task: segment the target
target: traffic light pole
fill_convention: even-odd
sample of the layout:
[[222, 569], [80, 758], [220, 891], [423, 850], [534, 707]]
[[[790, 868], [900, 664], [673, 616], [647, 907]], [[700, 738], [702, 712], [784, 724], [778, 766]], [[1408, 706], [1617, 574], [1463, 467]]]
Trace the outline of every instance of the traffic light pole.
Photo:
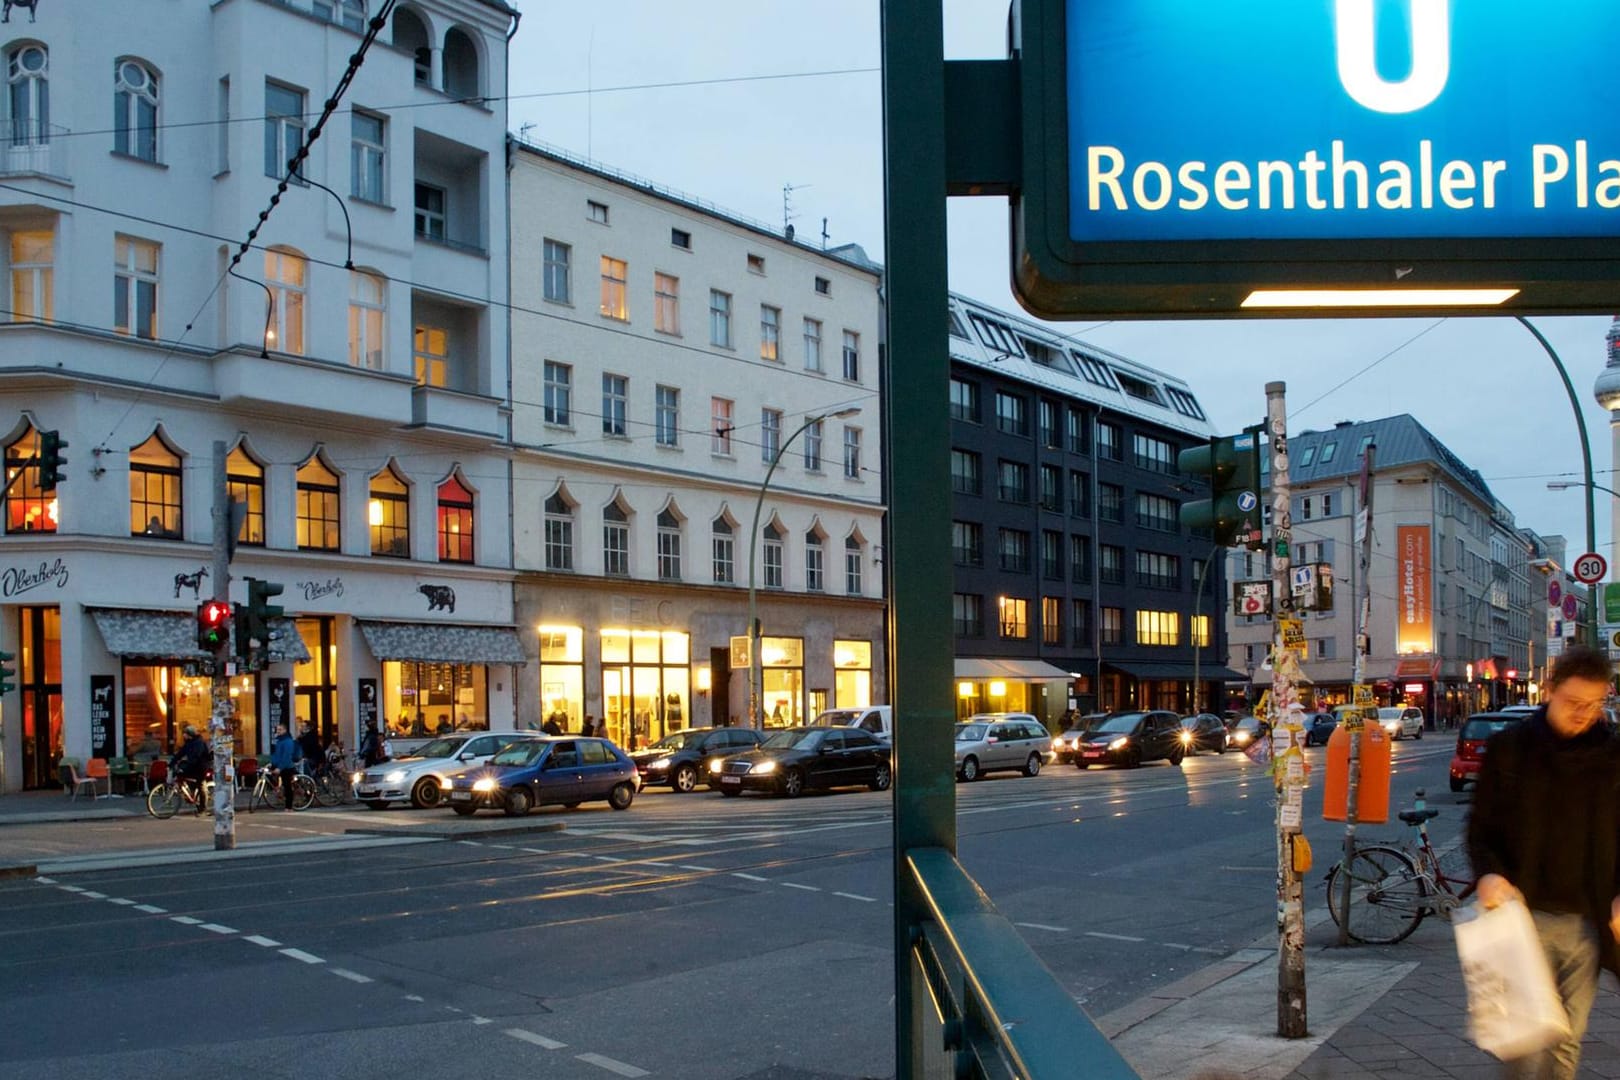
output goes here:
[[[231, 729], [230, 677], [227, 671], [228, 658], [235, 650], [227, 649], [215, 654], [211, 683], [211, 713], [209, 726], [213, 753], [214, 798], [213, 813], [215, 850], [233, 850], [236, 845], [234, 814], [235, 784], [233, 761], [234, 741]], [[229, 606], [231, 515], [227, 476], [227, 452], [225, 442], [216, 440], [212, 447], [213, 534], [211, 575], [214, 585], [214, 599]]]
[[[1370, 443], [1364, 448], [1354, 537], [1360, 546], [1357, 568], [1354, 628], [1355, 650], [1352, 683], [1352, 705], [1360, 706], [1365, 682], [1369, 640], [1368, 629], [1370, 610], [1370, 564], [1373, 541], [1373, 473], [1376, 445]], [[1345, 713], [1345, 722], [1349, 737], [1349, 759], [1346, 794], [1346, 821], [1343, 851], [1343, 866], [1353, 866], [1356, 839], [1362, 739], [1365, 726], [1362, 714], [1352, 709]], [[1339, 947], [1349, 947], [1348, 925], [1354, 873], [1342, 874], [1343, 886], [1340, 896], [1328, 898], [1330, 904], [1338, 905]]]

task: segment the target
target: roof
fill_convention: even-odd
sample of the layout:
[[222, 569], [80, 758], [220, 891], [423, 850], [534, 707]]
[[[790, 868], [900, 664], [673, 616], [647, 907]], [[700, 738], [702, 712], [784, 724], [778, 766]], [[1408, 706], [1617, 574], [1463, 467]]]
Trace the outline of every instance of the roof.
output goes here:
[[1290, 480], [1297, 485], [1359, 475], [1362, 449], [1368, 439], [1375, 445], [1375, 468], [1381, 470], [1419, 464], [1432, 464], [1493, 509], [1499, 504], [1481, 474], [1469, 466], [1409, 413], [1370, 421], [1342, 422], [1330, 429], [1303, 431], [1289, 438]]

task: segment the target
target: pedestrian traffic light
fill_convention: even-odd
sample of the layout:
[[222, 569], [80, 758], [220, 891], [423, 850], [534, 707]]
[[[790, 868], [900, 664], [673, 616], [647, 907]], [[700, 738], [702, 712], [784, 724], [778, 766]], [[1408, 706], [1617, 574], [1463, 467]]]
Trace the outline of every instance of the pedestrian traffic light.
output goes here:
[[197, 610], [197, 647], [206, 652], [217, 654], [223, 651], [229, 642], [232, 615], [230, 603], [212, 600], [200, 605]]
[[1180, 509], [1180, 522], [1184, 526], [1211, 530], [1215, 544], [1223, 546], [1263, 547], [1261, 496], [1259, 466], [1260, 428], [1249, 428], [1239, 435], [1214, 437], [1205, 445], [1181, 451], [1177, 458], [1177, 467], [1183, 474], [1204, 477], [1210, 484], [1210, 498], [1183, 503]]
[[269, 603], [271, 599], [281, 594], [284, 590], [283, 584], [247, 577], [248, 593], [247, 622], [250, 635], [265, 645], [272, 639], [268, 621], [283, 615], [284, 611], [282, 606]]
[[13, 665], [15, 660], [15, 654], [0, 651], [0, 695], [9, 693], [16, 689], [16, 671]]
[[61, 452], [69, 446], [55, 429], [41, 432], [38, 471], [39, 486], [42, 492], [51, 492], [66, 478], [64, 472], [67, 462]]

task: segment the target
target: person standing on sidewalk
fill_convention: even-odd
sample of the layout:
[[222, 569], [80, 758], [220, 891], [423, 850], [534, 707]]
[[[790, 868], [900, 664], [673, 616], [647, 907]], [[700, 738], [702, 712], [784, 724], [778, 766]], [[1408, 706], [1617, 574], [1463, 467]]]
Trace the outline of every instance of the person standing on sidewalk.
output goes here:
[[283, 791], [286, 811], [294, 811], [294, 783], [295, 767], [302, 754], [299, 742], [292, 738], [285, 723], [278, 724], [271, 746], [271, 766], [276, 769]]
[[1600, 965], [1620, 975], [1620, 747], [1601, 720], [1613, 673], [1607, 656], [1589, 647], [1566, 647], [1547, 677], [1547, 701], [1523, 722], [1490, 738], [1480, 771], [1466, 835], [1480, 903], [1488, 910], [1512, 899], [1522, 900], [1531, 910], [1537, 932], [1570, 1021], [1571, 1036], [1539, 1053], [1503, 1063], [1506, 1077], [1542, 1080], [1574, 1080], [1579, 1063], [1582, 1038], [1596, 993]]

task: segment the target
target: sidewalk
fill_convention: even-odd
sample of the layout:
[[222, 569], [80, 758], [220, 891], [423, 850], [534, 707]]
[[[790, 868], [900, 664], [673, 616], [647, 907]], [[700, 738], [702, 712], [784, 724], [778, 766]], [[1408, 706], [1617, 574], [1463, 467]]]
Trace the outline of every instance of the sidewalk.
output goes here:
[[146, 814], [144, 798], [138, 795], [92, 798], [87, 793], [74, 798], [61, 791], [31, 791], [0, 795], [0, 826], [37, 824], [47, 822], [90, 821]]

